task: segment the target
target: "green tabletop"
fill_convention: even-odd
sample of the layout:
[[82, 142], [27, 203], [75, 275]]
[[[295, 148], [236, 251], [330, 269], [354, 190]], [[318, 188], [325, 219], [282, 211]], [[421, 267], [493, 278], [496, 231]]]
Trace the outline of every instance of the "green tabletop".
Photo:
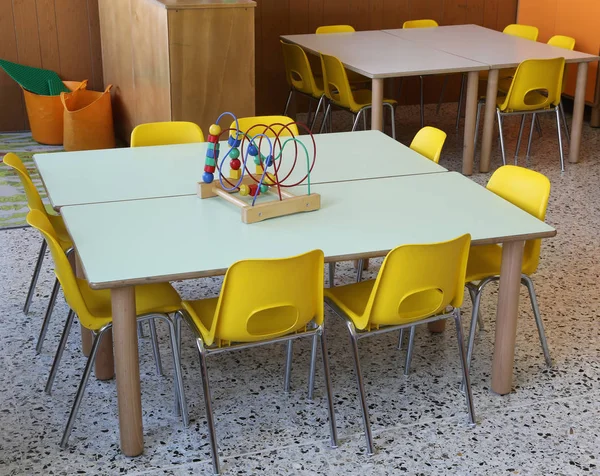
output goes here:
[[[69, 205], [119, 201], [196, 194], [196, 182], [201, 182], [207, 143], [161, 146], [45, 154], [35, 154], [34, 158], [52, 206], [56, 209]], [[445, 168], [425, 158], [379, 131], [363, 131], [329, 134], [319, 134], [314, 136], [317, 147], [317, 158], [310, 181], [315, 184], [331, 182], [428, 173], [445, 172]], [[298, 164], [290, 176], [288, 184], [301, 179], [306, 173], [305, 155], [299, 155]], [[288, 172], [293, 159], [293, 143], [285, 147], [285, 158], [280, 172]], [[312, 143], [308, 136], [300, 136], [311, 152]], [[223, 172], [228, 173], [228, 159]], [[227, 150], [224, 142], [221, 150]], [[254, 172], [254, 163], [250, 170]]]
[[[273, 219], [250, 225], [241, 222], [239, 209], [220, 198], [201, 199], [195, 196], [186, 196], [63, 207], [62, 213], [81, 259], [87, 277], [94, 288], [106, 288], [152, 281], [165, 281], [219, 274], [236, 261], [249, 258], [284, 257], [317, 248], [322, 249], [329, 260], [351, 259], [384, 255], [387, 251], [401, 244], [435, 242], [446, 240], [468, 232], [475, 244], [496, 243], [555, 235], [554, 229], [458, 173], [442, 173], [322, 184], [313, 186], [313, 191], [321, 194], [321, 210]], [[301, 186], [293, 192], [300, 193]]]

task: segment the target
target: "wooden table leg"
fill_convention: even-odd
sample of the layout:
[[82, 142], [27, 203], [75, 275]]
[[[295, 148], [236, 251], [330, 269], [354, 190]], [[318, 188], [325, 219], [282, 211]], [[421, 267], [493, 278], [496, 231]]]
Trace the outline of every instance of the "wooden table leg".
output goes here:
[[139, 456], [143, 451], [143, 432], [141, 402], [136, 313], [135, 304], [135, 287], [129, 287], [111, 289], [114, 342], [114, 349], [116, 364], [117, 391], [121, 449], [126, 456]]
[[494, 126], [496, 111], [496, 102], [498, 87], [498, 81], [499, 69], [491, 69], [488, 76], [486, 95], [486, 100], [484, 116], [483, 135], [482, 140], [480, 166], [480, 172], [484, 173], [489, 171], [490, 167], [492, 144]]
[[91, 351], [92, 343], [92, 333], [82, 325], [80, 323], [81, 339], [82, 353], [87, 357], [89, 357]]
[[569, 163], [577, 163], [579, 160], [579, 156], [581, 141], [581, 137], [585, 106], [585, 101], [586, 87], [588, 67], [588, 63], [579, 63], [576, 84], [571, 131], [569, 158]]
[[445, 331], [446, 324], [446, 320], [439, 320], [441, 321], [437, 321], [428, 323], [428, 328], [430, 332], [435, 333], [441, 333]]
[[524, 241], [516, 241], [503, 244], [502, 258], [496, 324], [495, 344], [493, 357], [491, 389], [497, 394], [504, 395], [511, 392], [513, 371], [519, 300], [519, 296], [521, 281], [521, 271]]
[[465, 115], [464, 140], [463, 147], [463, 160], [462, 173], [465, 175], [471, 175], [473, 172], [473, 168], [475, 144], [475, 124], [477, 108], [479, 77], [479, 72], [473, 71], [468, 73], [468, 78], [466, 98]]
[[372, 79], [372, 115], [371, 120], [372, 130], [376, 130], [383, 131], [383, 100], [384, 80], [380, 78], [381, 79]]

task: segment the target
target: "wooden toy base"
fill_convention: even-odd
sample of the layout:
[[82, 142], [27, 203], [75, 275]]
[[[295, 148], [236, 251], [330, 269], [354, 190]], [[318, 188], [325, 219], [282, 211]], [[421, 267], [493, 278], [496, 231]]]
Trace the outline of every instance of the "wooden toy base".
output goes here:
[[[296, 196], [286, 191], [281, 190], [282, 200], [275, 200], [254, 205], [254, 206], [239, 198], [232, 193], [225, 191], [221, 186], [220, 182], [216, 181], [210, 184], [198, 182], [197, 195], [201, 198], [210, 198], [218, 196], [224, 199], [240, 208], [242, 212], [242, 222], [249, 224], [259, 222], [271, 218], [289, 215], [302, 212], [308, 212], [320, 209], [320, 195], [315, 193], [308, 195]], [[251, 177], [245, 176], [240, 185], [244, 184], [248, 185], [256, 183]], [[273, 192], [266, 192], [273, 194]]]

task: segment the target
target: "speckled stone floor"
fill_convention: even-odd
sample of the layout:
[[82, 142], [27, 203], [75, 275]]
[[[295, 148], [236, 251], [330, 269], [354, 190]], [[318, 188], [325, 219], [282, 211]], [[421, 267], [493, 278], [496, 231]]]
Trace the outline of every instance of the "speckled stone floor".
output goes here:
[[[459, 373], [454, 330], [432, 336], [425, 327], [418, 329], [411, 375], [402, 376], [404, 352], [396, 350], [396, 336], [390, 335], [361, 341], [360, 347], [377, 453], [371, 457], [366, 456], [351, 360], [345, 328], [328, 310], [326, 319], [340, 448], [328, 448], [328, 432], [322, 373], [318, 370], [315, 400], [307, 401], [308, 343], [299, 343], [295, 349], [291, 393], [282, 392], [284, 347], [280, 345], [218, 356], [209, 361], [216, 425], [225, 474], [382, 474], [522, 474], [535, 475], [600, 474], [600, 292], [600, 164], [599, 159], [600, 131], [585, 126], [581, 163], [567, 165], [566, 173], [560, 173], [556, 139], [551, 118], [542, 118], [543, 138], [535, 137], [532, 159], [527, 165], [548, 175], [553, 185], [547, 220], [558, 229], [558, 236], [543, 243], [540, 268], [534, 277], [554, 364], [551, 370], [545, 366], [527, 296], [522, 292], [514, 375], [514, 393], [500, 398], [489, 391], [496, 291], [492, 285], [482, 300], [487, 329], [479, 334], [471, 373], [478, 427], [468, 428], [464, 400], [459, 390]], [[140, 341], [145, 447], [142, 457], [126, 458], [119, 452], [115, 382], [91, 381], [67, 450], [61, 450], [58, 444], [85, 361], [78, 347], [78, 329], [74, 329], [51, 397], [42, 391], [68, 308], [60, 296], [43, 352], [36, 356], [34, 347], [53, 279], [51, 259], [45, 262], [29, 317], [21, 311], [41, 238], [32, 229], [0, 231], [0, 475], [140, 474], [149, 475], [211, 474], [211, 467], [198, 365], [190, 333], [183, 334], [184, 375], [192, 424], [184, 430], [174, 413], [171, 370], [166, 329], [158, 325], [166, 377], [156, 376], [147, 338]], [[446, 129], [450, 134], [440, 163], [458, 171], [462, 146], [453, 129], [455, 105], [447, 105], [437, 117], [432, 106], [427, 109], [427, 121]], [[209, 296], [218, 293], [220, 278], [175, 283], [183, 297]], [[407, 144], [417, 129], [418, 109], [402, 107], [398, 112], [399, 139]], [[338, 263], [336, 284], [352, 281], [353, 271], [349, 263]], [[510, 121], [507, 133], [509, 155], [513, 154], [518, 120]], [[490, 174], [475, 174], [472, 178], [483, 185]], [[493, 168], [500, 166], [500, 155], [494, 148]], [[337, 126], [341, 129], [348, 119], [337, 118]], [[377, 271], [377, 259], [367, 275]], [[470, 315], [468, 300], [463, 314]]]

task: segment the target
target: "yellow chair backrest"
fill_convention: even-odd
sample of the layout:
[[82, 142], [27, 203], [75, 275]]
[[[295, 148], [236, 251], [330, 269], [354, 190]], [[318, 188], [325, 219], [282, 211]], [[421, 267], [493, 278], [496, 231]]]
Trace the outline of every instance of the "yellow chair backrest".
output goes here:
[[[491, 191], [542, 221], [544, 221], [548, 204], [551, 186], [548, 178], [541, 173], [525, 168], [512, 165], [507, 165], [501, 167], [494, 172], [487, 185], [487, 189]], [[541, 239], [536, 240], [530, 240], [525, 243], [522, 269], [525, 274], [531, 274], [537, 269], [541, 246]]]
[[303, 93], [315, 96], [319, 96], [323, 93], [319, 89], [316, 84], [311, 66], [304, 50], [299, 46], [281, 41], [286, 73], [286, 79], [289, 86]]
[[518, 67], [508, 92], [504, 101], [499, 107], [501, 111], [509, 112], [518, 111], [527, 111], [550, 108], [559, 104], [561, 97], [565, 62], [565, 58], [556, 58], [552, 59], [533, 59], [522, 62]]
[[418, 131], [410, 144], [410, 148], [415, 151], [433, 161], [439, 163], [441, 152], [445, 142], [447, 135], [444, 131], [430, 126], [426, 126]]
[[522, 38], [527, 39], [533, 41], [537, 41], [539, 31], [537, 27], [533, 26], [518, 24], [511, 24], [506, 26], [503, 32], [505, 34]]
[[574, 50], [576, 42], [574, 38], [568, 36], [560, 35], [555, 35], [550, 38], [547, 43], [549, 45], [569, 50]]
[[321, 26], [316, 29], [316, 34], [327, 34], [342, 33], [346, 33], [355, 32], [355, 30], [352, 26], [348, 25], [329, 25], [327, 26]]
[[[263, 133], [269, 137], [275, 137], [276, 133], [282, 136], [299, 135], [298, 127], [290, 117], [284, 116], [257, 116], [253, 117], [238, 118], [238, 125], [240, 131], [251, 136]], [[230, 126], [230, 134], [235, 135], [236, 124], [234, 120]]]
[[206, 343], [211, 346], [215, 338], [235, 342], [254, 342], [282, 336], [301, 330], [312, 320], [319, 325], [323, 322], [323, 280], [324, 256], [322, 250], [314, 250], [307, 253], [292, 257], [280, 259], [245, 260], [234, 263], [228, 270], [225, 276], [214, 316]]
[[204, 135], [200, 127], [196, 124], [191, 122], [175, 121], [171, 122], [160, 122], [141, 124], [134, 128], [131, 135], [131, 147], [167, 145], [205, 142]]
[[24, 164], [16, 154], [12, 153], [7, 153], [3, 159], [4, 163], [16, 171], [22, 183], [27, 199], [28, 206], [30, 210], [38, 210], [47, 215], [47, 212], [40, 195], [31, 178]]
[[88, 328], [94, 327], [91, 320], [95, 319], [90, 314], [83, 298], [71, 265], [65, 253], [60, 246], [56, 233], [50, 222], [45, 214], [38, 210], [33, 210], [28, 213], [26, 220], [29, 224], [40, 231], [45, 239], [50, 250], [55, 266], [55, 273], [61, 285], [66, 300], [71, 309], [75, 312], [83, 325]]
[[432, 19], [420, 19], [414, 20], [405, 21], [403, 25], [403, 29], [424, 28], [430, 28], [439, 26], [437, 22]]
[[347, 73], [342, 63], [337, 57], [323, 54], [320, 54], [323, 73], [324, 91], [327, 98], [339, 105], [346, 108], [357, 109], [360, 107], [355, 101], [348, 78]]
[[372, 325], [397, 325], [428, 317], [444, 311], [447, 306], [461, 307], [464, 291], [466, 268], [471, 237], [468, 233], [452, 240], [440, 243], [398, 246], [386, 256], [375, 282], [370, 296], [362, 316], [355, 323], [360, 330]]

